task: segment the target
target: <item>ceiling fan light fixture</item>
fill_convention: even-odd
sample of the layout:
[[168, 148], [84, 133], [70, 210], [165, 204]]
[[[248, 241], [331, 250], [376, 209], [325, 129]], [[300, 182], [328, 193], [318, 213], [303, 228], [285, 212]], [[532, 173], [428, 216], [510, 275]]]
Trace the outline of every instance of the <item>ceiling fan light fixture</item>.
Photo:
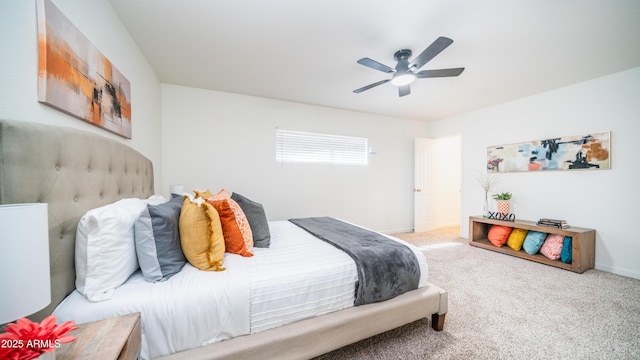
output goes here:
[[440, 36], [429, 46], [410, 62], [409, 59], [413, 52], [409, 49], [403, 49], [394, 53], [394, 59], [397, 63], [395, 68], [390, 67], [369, 58], [363, 58], [357, 61], [357, 63], [388, 74], [393, 74], [391, 78], [387, 78], [354, 90], [353, 93], [360, 93], [391, 81], [394, 86], [398, 87], [398, 94], [401, 97], [411, 94], [410, 84], [417, 78], [422, 79], [429, 78], [458, 76], [464, 71], [464, 67], [458, 68], [429, 70], [417, 71], [433, 58], [453, 43], [452, 39], [446, 37]]
[[392, 84], [396, 86], [402, 86], [410, 84], [416, 79], [415, 75], [410, 73], [404, 73], [406, 74], [395, 75], [391, 81]]

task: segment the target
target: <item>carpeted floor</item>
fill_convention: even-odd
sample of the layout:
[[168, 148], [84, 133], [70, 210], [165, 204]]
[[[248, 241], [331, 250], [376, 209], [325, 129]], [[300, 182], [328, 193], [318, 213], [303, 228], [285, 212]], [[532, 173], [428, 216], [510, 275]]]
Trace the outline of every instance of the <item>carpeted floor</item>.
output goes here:
[[463, 238], [445, 245], [437, 241], [425, 250], [429, 268], [429, 281], [449, 291], [449, 308], [443, 332], [435, 332], [429, 325], [429, 320], [423, 319], [321, 356], [315, 360], [354, 359], [600, 359], [640, 359], [640, 281], [593, 269], [580, 274], [467, 245]]

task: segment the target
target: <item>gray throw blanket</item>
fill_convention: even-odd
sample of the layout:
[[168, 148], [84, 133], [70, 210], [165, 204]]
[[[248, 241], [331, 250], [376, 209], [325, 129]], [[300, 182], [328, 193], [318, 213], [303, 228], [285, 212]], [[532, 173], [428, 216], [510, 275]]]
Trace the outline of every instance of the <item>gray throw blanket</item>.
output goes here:
[[412, 250], [405, 246], [378, 233], [355, 226], [333, 218], [325, 217], [288, 219], [293, 223], [319, 238], [342, 250], [351, 256], [357, 265], [358, 277], [355, 292], [355, 306], [359, 305], [388, 300], [398, 295], [417, 288], [420, 277], [420, 269], [419, 264]]

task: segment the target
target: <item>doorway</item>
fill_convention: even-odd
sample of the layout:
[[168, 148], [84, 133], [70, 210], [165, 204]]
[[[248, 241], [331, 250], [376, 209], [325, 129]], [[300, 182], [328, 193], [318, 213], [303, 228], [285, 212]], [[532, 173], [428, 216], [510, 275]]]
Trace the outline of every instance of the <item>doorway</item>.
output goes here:
[[415, 147], [416, 153], [414, 203], [414, 232], [420, 232], [446, 228], [460, 228], [461, 206], [461, 135], [436, 139], [416, 139]]

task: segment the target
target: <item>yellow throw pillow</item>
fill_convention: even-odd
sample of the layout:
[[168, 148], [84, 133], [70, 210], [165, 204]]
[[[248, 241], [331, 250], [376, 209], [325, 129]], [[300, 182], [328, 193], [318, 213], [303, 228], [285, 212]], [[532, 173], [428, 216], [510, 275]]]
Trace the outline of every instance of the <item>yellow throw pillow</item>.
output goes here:
[[212, 194], [209, 189], [204, 189], [206, 190], [194, 190], [195, 196], [195, 198], [199, 198], [206, 199], [212, 196]]
[[201, 270], [205, 270], [222, 271], [226, 269], [222, 266], [224, 261], [225, 245], [221, 222], [218, 214], [215, 208], [211, 205], [201, 200], [194, 202], [187, 197], [185, 197], [179, 220], [179, 227], [182, 250], [190, 264]]
[[528, 231], [524, 229], [514, 228], [510, 234], [507, 240], [507, 246], [516, 251], [520, 251], [522, 247], [524, 241], [528, 232]]

